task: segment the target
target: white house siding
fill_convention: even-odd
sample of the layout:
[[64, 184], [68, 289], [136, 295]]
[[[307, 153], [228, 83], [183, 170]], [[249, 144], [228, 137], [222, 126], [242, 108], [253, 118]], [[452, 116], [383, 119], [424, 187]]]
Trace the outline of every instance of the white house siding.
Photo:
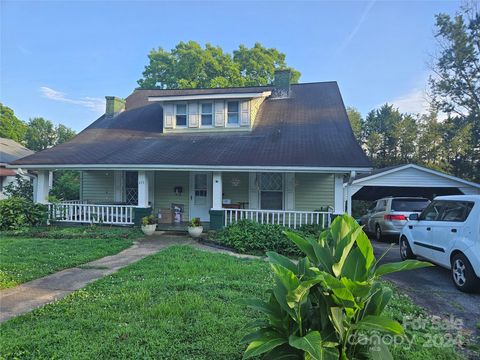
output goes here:
[[261, 105], [265, 99], [264, 97], [259, 97], [261, 98], [256, 98], [251, 100], [250, 103], [250, 123], [252, 127], [253, 125], [258, 112]]
[[320, 209], [321, 207], [334, 206], [334, 174], [321, 174], [295, 173], [295, 209], [301, 211], [311, 211]]
[[114, 175], [113, 171], [83, 171], [81, 177], [81, 200], [90, 203], [107, 204], [115, 202], [114, 191]]
[[249, 202], [249, 174], [247, 173], [223, 172], [222, 177], [222, 181], [223, 199], [230, 199], [232, 204], [235, 204], [240, 202], [247, 203]]
[[[171, 208], [172, 203], [184, 205], [183, 221], [189, 221], [189, 172], [185, 171], [172, 172], [168, 171], [155, 171], [154, 206], [154, 213], [158, 213], [161, 208]], [[182, 187], [182, 192], [180, 196], [174, 193], [174, 188], [178, 186]]]

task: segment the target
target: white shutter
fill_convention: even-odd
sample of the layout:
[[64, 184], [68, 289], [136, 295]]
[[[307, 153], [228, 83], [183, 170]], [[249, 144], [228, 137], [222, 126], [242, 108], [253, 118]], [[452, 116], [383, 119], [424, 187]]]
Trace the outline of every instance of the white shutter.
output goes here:
[[169, 128], [169, 129], [173, 128], [174, 113], [173, 112], [173, 104], [164, 104], [163, 108], [164, 110], [164, 128]]
[[250, 111], [249, 113], [250, 105], [250, 101], [246, 100], [248, 101], [243, 101], [241, 102], [241, 106], [240, 125], [243, 126], [249, 126], [250, 124]]
[[197, 101], [192, 103], [188, 104], [188, 127], [192, 127], [191, 128], [200, 126], [199, 125], [199, 112], [198, 105]]
[[259, 207], [259, 191], [258, 186], [257, 173], [249, 173], [249, 209], [258, 209]]
[[218, 101], [215, 101], [214, 105], [215, 111], [215, 126], [217, 127], [221, 127], [225, 126], [225, 102], [222, 100]]
[[284, 193], [285, 199], [285, 210], [295, 210], [295, 173], [285, 173], [285, 195]]

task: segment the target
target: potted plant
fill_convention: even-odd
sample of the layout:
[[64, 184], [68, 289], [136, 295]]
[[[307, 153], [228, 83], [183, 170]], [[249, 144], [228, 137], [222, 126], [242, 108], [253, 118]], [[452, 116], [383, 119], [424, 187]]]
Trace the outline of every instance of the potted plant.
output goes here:
[[141, 229], [144, 234], [148, 236], [152, 235], [155, 232], [157, 224], [157, 220], [155, 216], [151, 215], [150, 216], [146, 216], [142, 218], [141, 223]]
[[188, 228], [188, 232], [191, 237], [196, 238], [200, 237], [203, 231], [203, 227], [201, 223], [199, 218], [193, 218], [190, 222]]

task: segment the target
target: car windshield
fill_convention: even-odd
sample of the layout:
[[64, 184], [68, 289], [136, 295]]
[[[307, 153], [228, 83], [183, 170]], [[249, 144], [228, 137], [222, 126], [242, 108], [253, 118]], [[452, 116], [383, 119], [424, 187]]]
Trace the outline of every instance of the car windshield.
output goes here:
[[429, 200], [427, 199], [395, 199], [393, 200], [392, 201], [391, 210], [394, 211], [416, 212], [420, 212], [424, 210], [427, 206], [429, 204]]

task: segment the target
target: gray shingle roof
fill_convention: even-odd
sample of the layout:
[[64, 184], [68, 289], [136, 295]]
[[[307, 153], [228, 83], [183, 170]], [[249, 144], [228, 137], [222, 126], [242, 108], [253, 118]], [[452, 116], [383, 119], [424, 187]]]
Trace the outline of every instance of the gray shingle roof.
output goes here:
[[10, 163], [15, 160], [19, 159], [34, 153], [35, 152], [26, 148], [22, 145], [10, 139], [4, 138], [0, 138], [0, 163]]
[[113, 118], [101, 117], [69, 142], [17, 161], [15, 165], [121, 164], [233, 166], [277, 166], [300, 167], [346, 167], [369, 168], [371, 164], [355, 139], [349, 123], [343, 102], [336, 82], [324, 82], [292, 85], [290, 98], [281, 99], [267, 99], [260, 108], [252, 131], [243, 132], [201, 133], [162, 133], [163, 110], [161, 104], [155, 103], [127, 110]]

